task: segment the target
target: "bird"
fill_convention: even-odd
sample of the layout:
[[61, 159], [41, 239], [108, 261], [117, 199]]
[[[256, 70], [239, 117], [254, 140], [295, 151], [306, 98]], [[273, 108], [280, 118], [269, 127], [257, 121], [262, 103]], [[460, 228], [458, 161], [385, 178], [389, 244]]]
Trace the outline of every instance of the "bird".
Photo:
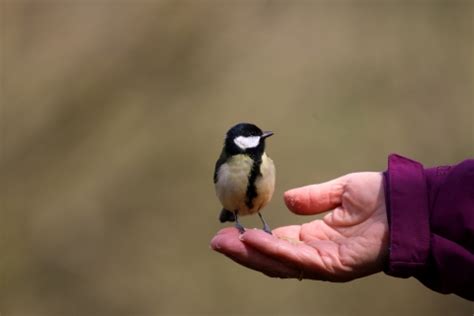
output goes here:
[[216, 194], [223, 207], [219, 216], [220, 223], [235, 222], [235, 226], [242, 234], [246, 231], [239, 221], [239, 216], [243, 216], [258, 213], [265, 232], [271, 234], [271, 230], [260, 212], [270, 201], [274, 192], [275, 182], [275, 167], [273, 162], [265, 153], [265, 140], [275, 133], [268, 131], [263, 131], [255, 125], [250, 123], [239, 123], [229, 129], [226, 134], [222, 151], [215, 165], [214, 180]]

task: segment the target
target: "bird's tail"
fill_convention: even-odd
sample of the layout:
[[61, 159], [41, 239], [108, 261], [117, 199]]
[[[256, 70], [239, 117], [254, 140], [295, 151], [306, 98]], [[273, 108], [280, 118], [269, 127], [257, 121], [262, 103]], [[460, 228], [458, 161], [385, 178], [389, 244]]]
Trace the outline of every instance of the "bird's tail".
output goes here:
[[234, 222], [235, 220], [235, 214], [232, 212], [226, 209], [222, 209], [222, 210], [220, 214], [219, 219], [221, 223], [228, 222]]

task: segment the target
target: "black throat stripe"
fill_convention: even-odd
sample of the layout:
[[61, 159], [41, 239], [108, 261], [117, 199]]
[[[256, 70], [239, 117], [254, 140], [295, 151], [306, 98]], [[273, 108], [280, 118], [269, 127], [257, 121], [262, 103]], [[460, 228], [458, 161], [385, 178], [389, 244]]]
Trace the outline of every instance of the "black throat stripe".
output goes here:
[[260, 169], [262, 162], [261, 156], [257, 158], [256, 157], [252, 157], [253, 159], [253, 163], [251, 171], [248, 180], [248, 184], [246, 194], [246, 199], [245, 203], [248, 208], [251, 209], [253, 208], [253, 199], [258, 196], [257, 195], [257, 189], [255, 183], [258, 176], [261, 176], [261, 172]]

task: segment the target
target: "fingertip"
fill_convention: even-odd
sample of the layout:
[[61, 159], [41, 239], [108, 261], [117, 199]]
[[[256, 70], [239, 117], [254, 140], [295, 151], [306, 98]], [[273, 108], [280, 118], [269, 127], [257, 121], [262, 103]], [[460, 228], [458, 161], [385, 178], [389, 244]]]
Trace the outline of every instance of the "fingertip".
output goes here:
[[229, 240], [236, 239], [240, 237], [240, 234], [238, 230], [234, 227], [227, 227], [218, 231], [215, 236], [211, 239], [210, 245], [211, 249], [215, 250], [220, 252], [221, 249], [225, 247], [224, 243], [228, 243]]
[[210, 246], [212, 250], [217, 251], [221, 248], [220, 240], [220, 236], [218, 234], [211, 239]]
[[286, 191], [284, 194], [284, 201], [286, 205], [290, 210], [294, 207], [295, 203], [295, 195], [294, 193], [295, 189], [293, 189]]
[[309, 194], [308, 196], [309, 188], [307, 187], [303, 187], [299, 188], [291, 189], [284, 193], [284, 201], [288, 209], [294, 213], [301, 215], [311, 213], [309, 209], [310, 207]]
[[344, 190], [344, 177], [343, 177], [320, 184], [314, 184], [289, 190], [284, 193], [284, 201], [290, 211], [300, 215], [309, 215], [316, 214], [327, 211], [336, 207], [341, 203], [341, 197]]
[[288, 191], [284, 192], [284, 201], [287, 202], [289, 201], [292, 195], [292, 193], [293, 189], [289, 189], [291, 190], [286, 190]]
[[266, 232], [262, 230], [258, 229], [250, 229], [252, 230], [247, 230], [242, 234], [240, 235], [239, 239], [244, 242], [244, 243], [249, 241], [250, 240], [256, 240], [254, 239], [263, 240], [267, 240], [273, 238], [274, 238], [274, 236], [269, 234]]

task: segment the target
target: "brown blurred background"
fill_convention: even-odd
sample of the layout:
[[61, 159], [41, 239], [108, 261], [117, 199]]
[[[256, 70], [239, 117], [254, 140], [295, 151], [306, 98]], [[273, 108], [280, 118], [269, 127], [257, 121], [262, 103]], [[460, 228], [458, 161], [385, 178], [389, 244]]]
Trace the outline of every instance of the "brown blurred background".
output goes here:
[[[345, 284], [273, 279], [242, 267], [211, 251], [208, 244], [215, 232], [223, 226], [216, 220], [220, 206], [213, 192], [212, 173], [227, 128], [240, 121], [250, 121], [275, 132], [267, 149], [277, 165], [277, 192], [265, 214], [272, 227], [311, 220], [288, 213], [280, 197], [287, 188], [324, 181], [351, 171], [384, 170], [388, 153], [396, 152], [422, 162], [427, 166], [456, 163], [474, 154], [474, 34], [472, 1], [420, 2], [334, 1], [44, 1], [1, 1], [1, 112], [0, 315], [466, 315], [474, 313], [472, 304], [455, 296], [434, 293], [413, 279], [396, 279], [380, 274]], [[258, 218], [244, 218], [245, 226], [260, 226]]]

